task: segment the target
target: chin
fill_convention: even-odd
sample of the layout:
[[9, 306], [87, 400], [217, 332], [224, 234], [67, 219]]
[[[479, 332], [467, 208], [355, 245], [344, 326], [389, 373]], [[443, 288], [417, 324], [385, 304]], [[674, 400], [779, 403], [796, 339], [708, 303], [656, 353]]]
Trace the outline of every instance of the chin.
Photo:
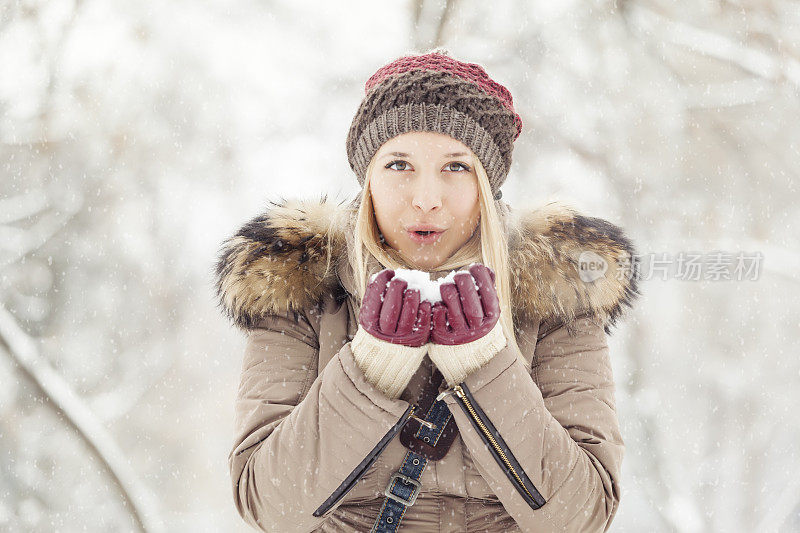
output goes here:
[[412, 257], [407, 261], [411, 264], [414, 265], [415, 269], [424, 270], [431, 270], [435, 268], [443, 262], [439, 259], [441, 258], [428, 256], [422, 257]]
[[450, 254], [446, 254], [442, 246], [437, 246], [433, 247], [429, 250], [422, 250], [416, 243], [410, 242], [408, 248], [401, 254], [407, 263], [414, 266], [415, 269], [422, 270], [432, 270], [441, 265]]

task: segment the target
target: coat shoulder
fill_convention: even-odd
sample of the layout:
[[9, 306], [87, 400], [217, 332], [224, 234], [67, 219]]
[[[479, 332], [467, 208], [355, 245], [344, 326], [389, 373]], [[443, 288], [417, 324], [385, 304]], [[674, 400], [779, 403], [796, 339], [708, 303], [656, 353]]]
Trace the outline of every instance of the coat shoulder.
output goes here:
[[515, 280], [514, 303], [516, 318], [521, 321], [534, 320], [541, 322], [540, 332], [545, 332], [564, 323], [569, 329], [576, 319], [585, 316], [599, 320], [607, 334], [628, 308], [632, 308], [635, 301], [641, 294], [638, 286], [639, 268], [636, 248], [622, 227], [602, 218], [590, 216], [563, 202], [555, 201], [536, 208], [517, 210], [510, 226], [509, 250], [511, 278]]
[[343, 246], [343, 235], [335, 229], [342, 214], [342, 205], [328, 201], [327, 196], [322, 196], [319, 201], [294, 199], [270, 201], [268, 208], [242, 225], [238, 231], [222, 243], [215, 266], [215, 287], [219, 305], [226, 316], [237, 326], [244, 330], [252, 329], [262, 317], [273, 313], [291, 316], [320, 310], [326, 293], [332, 295], [337, 302], [342, 300], [343, 292], [336, 273], [337, 251]]
[[[601, 218], [589, 216], [562, 202], [551, 202], [535, 208], [508, 209], [509, 272], [513, 283], [511, 303], [517, 324], [530, 323], [543, 324], [544, 328], [565, 324], [569, 327], [578, 317], [595, 317], [609, 334], [611, 327], [640, 294], [637, 285], [638, 272], [635, 248], [621, 227]], [[304, 313], [321, 307], [326, 296], [340, 303], [348, 296], [338, 276], [339, 263], [348, 260], [346, 238], [347, 218], [353, 214], [353, 204], [335, 203], [323, 196], [318, 200], [284, 199], [270, 203], [267, 209], [242, 225], [236, 233], [222, 243], [216, 263], [216, 291], [221, 308], [234, 324], [245, 330], [253, 328], [261, 317], [277, 313]]]

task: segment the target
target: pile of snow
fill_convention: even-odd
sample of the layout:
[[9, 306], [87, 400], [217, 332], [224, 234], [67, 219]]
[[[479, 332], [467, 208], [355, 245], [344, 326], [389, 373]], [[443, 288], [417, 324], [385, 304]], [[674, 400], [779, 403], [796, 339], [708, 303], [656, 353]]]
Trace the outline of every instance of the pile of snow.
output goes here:
[[[449, 272], [446, 276], [437, 280], [431, 280], [429, 273], [419, 270], [398, 268], [394, 269], [394, 275], [392, 279], [401, 279], [407, 282], [407, 289], [416, 289], [420, 291], [420, 300], [423, 301], [427, 300], [433, 303], [441, 301], [440, 285], [444, 283], [454, 283], [454, 276], [459, 273], [466, 273], [471, 275], [468, 268], [477, 263], [472, 263], [465, 268]], [[379, 272], [377, 272], [370, 277], [370, 282], [374, 281]], [[477, 285], [473, 277], [473, 283], [477, 291]]]

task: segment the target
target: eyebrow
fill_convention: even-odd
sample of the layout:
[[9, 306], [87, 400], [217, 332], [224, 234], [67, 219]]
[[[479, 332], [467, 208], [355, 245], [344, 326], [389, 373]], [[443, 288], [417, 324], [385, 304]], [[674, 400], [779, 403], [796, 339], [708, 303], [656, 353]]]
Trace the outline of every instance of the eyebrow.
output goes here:
[[[390, 156], [401, 157], [409, 157], [410, 154], [402, 152], [391, 152], [391, 153], [384, 154], [383, 158], [384, 157]], [[469, 155], [465, 152], [456, 152], [452, 153], [444, 154], [444, 157], [459, 157]]]

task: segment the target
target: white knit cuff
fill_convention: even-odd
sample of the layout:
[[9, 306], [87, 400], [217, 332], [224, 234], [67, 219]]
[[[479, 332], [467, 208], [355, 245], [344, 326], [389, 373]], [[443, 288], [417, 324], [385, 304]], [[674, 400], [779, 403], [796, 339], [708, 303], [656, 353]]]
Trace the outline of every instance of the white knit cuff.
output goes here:
[[351, 350], [358, 365], [363, 371], [368, 381], [390, 398], [395, 399], [400, 396], [419, 367], [422, 360], [427, 352], [428, 346], [412, 347], [391, 343], [380, 339], [370, 334], [359, 324], [357, 331], [351, 342]]
[[468, 343], [457, 345], [446, 345], [429, 343], [428, 355], [443, 375], [449, 387], [464, 381], [468, 375], [477, 370], [489, 361], [503, 348], [507, 345], [507, 340], [499, 320], [490, 332], [480, 338]]

